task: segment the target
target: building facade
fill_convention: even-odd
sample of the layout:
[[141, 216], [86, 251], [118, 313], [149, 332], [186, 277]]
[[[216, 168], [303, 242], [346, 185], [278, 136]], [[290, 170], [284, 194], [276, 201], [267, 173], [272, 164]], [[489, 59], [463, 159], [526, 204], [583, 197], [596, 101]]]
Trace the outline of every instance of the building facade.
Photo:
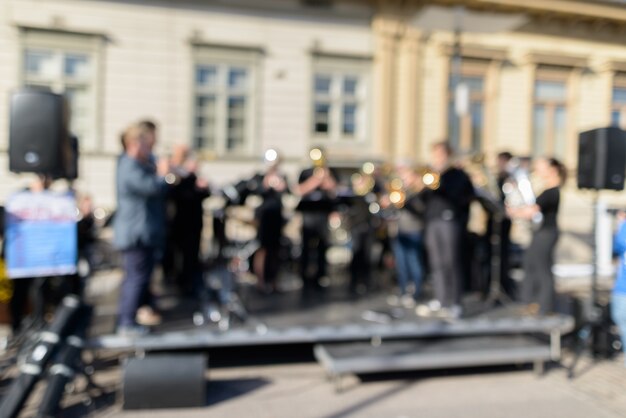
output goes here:
[[[577, 134], [582, 130], [613, 124], [626, 127], [626, 4], [621, 1], [529, 0], [523, 4], [509, 0], [369, 0], [119, 0], [0, 0], [0, 185], [0, 202], [27, 177], [8, 172], [9, 95], [22, 86], [48, 87], [67, 96], [72, 108], [71, 130], [79, 137], [81, 152], [79, 188], [90, 191], [101, 205], [114, 206], [114, 166], [120, 150], [119, 135], [129, 123], [149, 117], [160, 125], [158, 151], [165, 155], [175, 142], [189, 143], [203, 159], [203, 173], [218, 186], [250, 174], [261, 164], [262, 150], [273, 146], [283, 153], [290, 173], [295, 175], [312, 145], [324, 144], [331, 158], [341, 162], [405, 158], [426, 161], [428, 145], [448, 137], [462, 150], [491, 154], [504, 150], [523, 155], [557, 155], [572, 168], [576, 166]], [[434, 7], [457, 16], [460, 4], [467, 15], [498, 13], [519, 17], [514, 26], [495, 32], [479, 27], [456, 33], [444, 19], [421, 26], [419, 17]], [[463, 84], [464, 108], [457, 110], [452, 84]]]

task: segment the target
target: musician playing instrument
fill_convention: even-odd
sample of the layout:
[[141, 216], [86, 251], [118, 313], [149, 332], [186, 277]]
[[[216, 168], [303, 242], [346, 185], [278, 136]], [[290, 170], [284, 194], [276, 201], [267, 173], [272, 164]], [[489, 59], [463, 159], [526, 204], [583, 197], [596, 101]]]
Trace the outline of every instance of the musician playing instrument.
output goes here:
[[[306, 289], [316, 288], [321, 289], [320, 279], [326, 275], [326, 253], [329, 247], [329, 239], [328, 218], [334, 207], [333, 201], [335, 197], [338, 177], [331, 168], [327, 166], [324, 151], [318, 147], [310, 150], [309, 155], [313, 166], [302, 171], [299, 177], [297, 190], [302, 199], [296, 209], [302, 213], [302, 232], [301, 275]], [[310, 266], [314, 255], [316, 260], [315, 265]]]
[[349, 268], [350, 274], [349, 291], [352, 296], [358, 296], [366, 293], [371, 285], [372, 259], [372, 251], [375, 239], [375, 231], [381, 219], [373, 215], [378, 212], [378, 198], [381, 188], [374, 178], [375, 166], [373, 162], [365, 162], [358, 173], [354, 173], [351, 177], [351, 187], [345, 200], [347, 208], [345, 219], [349, 229], [351, 241], [352, 257]]
[[428, 189], [424, 196], [426, 204], [425, 217], [426, 224], [425, 241], [434, 288], [435, 299], [428, 304], [419, 306], [416, 312], [420, 315], [432, 315], [456, 318], [462, 316], [461, 295], [461, 238], [466, 230], [469, 216], [469, 207], [474, 195], [474, 188], [468, 176], [463, 170], [452, 165], [453, 150], [448, 142], [435, 143], [431, 148], [431, 159], [432, 169], [439, 179], [438, 187]]
[[[424, 199], [424, 187], [423, 177], [430, 173], [419, 172], [410, 164], [404, 163], [397, 166], [396, 171], [398, 176], [396, 180], [400, 181], [402, 185], [402, 191], [391, 190], [391, 194], [395, 192], [404, 194], [397, 199], [392, 199], [389, 195], [380, 200], [383, 208], [393, 205], [396, 200], [396, 217], [390, 225], [389, 232], [391, 237], [401, 304], [407, 307], [413, 307], [419, 297], [423, 275], [423, 264], [422, 260], [425, 204]], [[411, 281], [414, 285], [412, 294], [409, 294], [407, 286]]]
[[[515, 297], [515, 283], [510, 276], [509, 272], [511, 240], [511, 230], [512, 224], [511, 219], [507, 216], [502, 216], [500, 221], [499, 230], [500, 270], [499, 277], [502, 289], [509, 297]], [[510, 180], [511, 175], [510, 168], [510, 163], [514, 156], [509, 151], [503, 151], [498, 154], [496, 160], [496, 176], [498, 196], [497, 197], [501, 204], [504, 205], [506, 198], [503, 188]], [[490, 228], [489, 235], [493, 226], [493, 222], [489, 222]]]
[[191, 154], [188, 146], [183, 144], [176, 144], [170, 161], [171, 169], [165, 179], [170, 185], [167, 197], [167, 242], [162, 266], [166, 277], [174, 280], [182, 294], [190, 296], [197, 295], [202, 286], [202, 270], [200, 262], [200, 247], [204, 216], [203, 201], [211, 195], [208, 182], [198, 175], [198, 162]]
[[289, 192], [286, 176], [280, 170], [281, 157], [275, 149], [267, 149], [264, 155], [264, 162], [266, 166], [265, 173], [258, 174], [254, 179], [255, 188], [254, 192], [258, 194], [263, 198], [263, 203], [255, 210], [255, 218], [258, 223], [257, 239], [261, 245], [254, 258], [254, 270], [258, 280], [258, 286], [261, 291], [268, 292], [278, 291], [276, 282], [279, 268], [279, 253], [282, 235], [282, 229], [286, 222], [283, 213], [282, 195]]
[[526, 250], [523, 264], [525, 275], [521, 290], [522, 301], [527, 304], [526, 312], [530, 314], [547, 314], [553, 310], [555, 293], [552, 269], [554, 261], [554, 251], [558, 240], [559, 232], [557, 221], [557, 217], [560, 201], [560, 188], [566, 179], [566, 168], [561, 162], [553, 158], [547, 158], [536, 161], [534, 173], [541, 179], [545, 190], [536, 198], [536, 204], [518, 207], [507, 207], [507, 213], [511, 218], [528, 220], [537, 219], [538, 214], [542, 215], [540, 225], [534, 230], [531, 244]]

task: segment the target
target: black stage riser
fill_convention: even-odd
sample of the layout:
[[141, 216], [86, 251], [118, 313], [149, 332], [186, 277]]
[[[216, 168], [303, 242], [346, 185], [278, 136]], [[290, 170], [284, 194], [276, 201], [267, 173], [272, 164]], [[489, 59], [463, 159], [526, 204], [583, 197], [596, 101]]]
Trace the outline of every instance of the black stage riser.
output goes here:
[[207, 357], [202, 354], [155, 354], [140, 358], [130, 358], [124, 368], [124, 382], [123, 387], [124, 403], [123, 407], [127, 410], [136, 409], [179, 408], [205, 406], [207, 401], [205, 372], [207, 367]]

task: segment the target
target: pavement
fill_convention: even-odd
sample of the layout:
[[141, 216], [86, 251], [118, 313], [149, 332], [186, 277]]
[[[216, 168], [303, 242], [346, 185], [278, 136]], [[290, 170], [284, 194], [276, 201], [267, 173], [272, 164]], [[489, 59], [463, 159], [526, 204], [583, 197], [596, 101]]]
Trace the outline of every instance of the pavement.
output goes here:
[[[568, 380], [566, 369], [555, 367], [541, 377], [524, 367], [466, 369], [453, 371], [350, 377], [344, 383], [344, 391], [338, 394], [317, 364], [304, 363], [217, 368], [208, 370], [208, 406], [204, 408], [165, 410], [123, 411], [121, 397], [115, 395], [120, 389], [120, 368], [116, 366], [100, 370], [96, 376], [96, 381], [107, 389], [107, 394], [96, 399], [95, 408], [86, 407], [80, 402], [86, 398], [80, 394], [69, 396], [66, 402], [66, 412], [62, 417], [72, 418], [81, 416], [131, 418], [255, 417], [264, 418], [332, 418], [347, 417], [380, 418], [440, 417], [491, 418], [563, 417], [574, 418], [615, 418], [626, 416], [626, 372], [622, 358], [596, 363], [584, 359], [574, 380]], [[27, 416], [35, 410], [32, 405], [22, 416]]]

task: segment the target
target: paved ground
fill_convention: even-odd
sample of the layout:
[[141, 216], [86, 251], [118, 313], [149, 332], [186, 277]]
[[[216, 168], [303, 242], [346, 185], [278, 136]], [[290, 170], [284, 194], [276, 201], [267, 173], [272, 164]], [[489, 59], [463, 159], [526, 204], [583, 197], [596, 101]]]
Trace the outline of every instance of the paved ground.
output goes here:
[[[567, 380], [565, 369], [556, 368], [539, 378], [529, 369], [502, 368], [494, 369], [478, 369], [449, 372], [400, 374], [362, 378], [347, 378], [344, 393], [336, 393], [330, 383], [326, 381], [320, 367], [313, 363], [307, 363], [211, 369], [208, 374], [209, 404], [206, 408], [132, 412], [121, 410], [121, 400], [110, 394], [96, 400], [97, 411], [91, 411], [92, 417], [146, 418], [176, 417], [181, 418], [206, 417], [244, 417], [248, 416], [274, 418], [308, 417], [317, 418], [360, 417], [366, 418], [401, 417], [533, 418], [552, 417], [585, 418], [601, 418], [622, 417], [626, 415], [626, 372], [621, 359], [592, 364], [585, 360], [579, 369], [582, 373], [572, 381]], [[119, 389], [120, 368], [114, 367], [98, 373], [97, 381], [111, 391]], [[66, 417], [86, 416], [89, 410], [80, 405], [69, 408]], [[79, 401], [75, 396], [70, 403]]]

